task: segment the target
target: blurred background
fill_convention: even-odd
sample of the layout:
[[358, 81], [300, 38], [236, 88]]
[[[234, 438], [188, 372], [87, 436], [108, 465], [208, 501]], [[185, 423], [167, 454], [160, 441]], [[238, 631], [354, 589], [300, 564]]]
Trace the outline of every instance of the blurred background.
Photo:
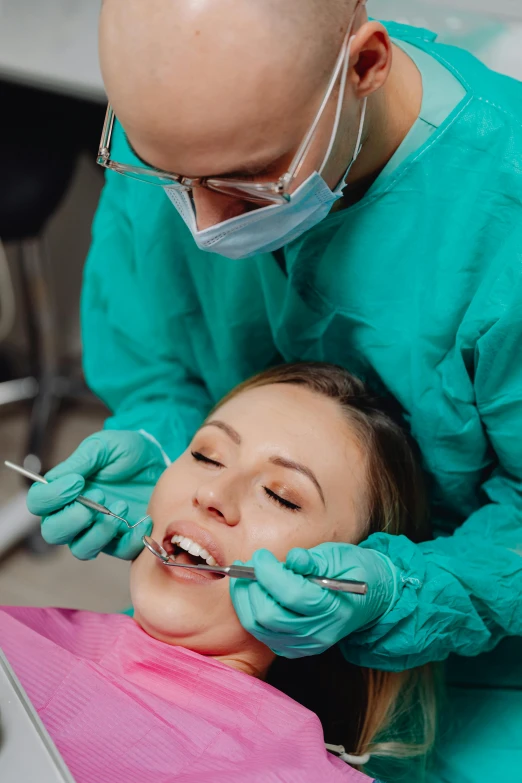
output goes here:
[[[39, 535], [39, 520], [30, 516], [25, 507], [26, 482], [2, 466], [5, 458], [41, 473], [68, 456], [83, 438], [101, 427], [107, 411], [86, 389], [82, 379], [79, 310], [82, 270], [90, 239], [90, 226], [103, 183], [103, 174], [95, 160], [105, 109], [105, 97], [97, 60], [97, 19], [101, 0], [0, 0], [0, 140], [2, 144], [2, 165], [0, 169], [0, 604], [52, 605], [116, 612], [129, 605], [128, 564], [103, 556], [85, 564], [74, 559], [65, 547], [48, 548]], [[467, 48], [494, 69], [522, 80], [522, 0], [375, 0], [368, 0], [368, 10], [374, 17], [407, 23], [437, 31], [440, 40]]]

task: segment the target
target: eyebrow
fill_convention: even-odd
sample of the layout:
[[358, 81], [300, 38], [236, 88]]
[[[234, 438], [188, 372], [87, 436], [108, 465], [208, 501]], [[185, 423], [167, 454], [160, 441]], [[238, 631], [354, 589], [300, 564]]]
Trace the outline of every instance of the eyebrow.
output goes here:
[[[207, 175], [204, 179], [221, 178], [232, 178], [247, 175], [255, 176], [264, 173], [278, 161], [270, 160], [271, 161], [254, 164], [249, 164], [239, 168], [232, 172], [228, 172], [219, 174]], [[155, 171], [160, 171], [160, 170], [142, 157], [139, 154], [132, 145], [126, 132], [124, 134], [128, 145], [131, 151], [140, 162], [149, 168]], [[173, 172], [165, 172], [169, 173], [173, 174]]]
[[321, 498], [323, 505], [326, 507], [325, 497], [320, 484], [312, 470], [306, 466], [288, 459], [280, 457], [271, 457], [269, 461], [274, 464], [286, 468], [296, 471], [309, 478], [315, 486]]
[[278, 161], [271, 158], [270, 160], [257, 163], [246, 164], [233, 171], [211, 176], [218, 178], [229, 178], [240, 177], [243, 175], [249, 175], [254, 176], [262, 174], [266, 172], [276, 165]]
[[[315, 486], [319, 494], [323, 504], [326, 508], [326, 502], [322, 488], [317, 478], [311, 469], [300, 463], [281, 457], [274, 456], [268, 459], [271, 463], [281, 467], [296, 471], [309, 478]], [[210, 426], [217, 427], [227, 434], [236, 445], [240, 445], [242, 439], [238, 432], [231, 426], [220, 420], [212, 420], [204, 423], [200, 429]]]
[[232, 427], [224, 422], [220, 420], [215, 420], [215, 419], [204, 423], [200, 428], [200, 430], [206, 427], [211, 426], [217, 427], [226, 433], [237, 446], [241, 443], [241, 437], [237, 431]]

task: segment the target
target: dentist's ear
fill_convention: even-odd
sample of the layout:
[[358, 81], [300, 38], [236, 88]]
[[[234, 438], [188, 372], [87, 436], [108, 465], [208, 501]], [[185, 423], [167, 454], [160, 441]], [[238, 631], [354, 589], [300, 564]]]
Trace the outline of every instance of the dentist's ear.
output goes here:
[[356, 98], [361, 99], [369, 96], [383, 86], [387, 79], [391, 68], [393, 52], [391, 41], [388, 32], [384, 26], [377, 22], [368, 22], [361, 27], [355, 35], [351, 45], [350, 68], [349, 78]]

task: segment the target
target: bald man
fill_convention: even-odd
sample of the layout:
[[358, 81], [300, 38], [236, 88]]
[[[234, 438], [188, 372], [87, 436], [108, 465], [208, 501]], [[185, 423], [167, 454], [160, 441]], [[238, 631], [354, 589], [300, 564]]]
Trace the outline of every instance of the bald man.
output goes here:
[[[72, 501], [83, 491], [132, 519], [143, 516], [153, 484], [170, 459], [178, 457], [214, 403], [241, 380], [277, 362], [317, 360], [339, 363], [400, 402], [431, 479], [434, 541], [419, 543], [379, 533], [357, 547], [332, 543], [292, 558], [285, 566], [266, 555], [253, 557], [259, 583], [231, 582], [232, 598], [242, 624], [279, 654], [291, 657], [317, 653], [338, 642], [348, 660], [366, 667], [399, 670], [446, 659], [450, 702], [428, 780], [458, 783], [516, 778], [522, 768], [522, 447], [522, 85], [490, 71], [464, 51], [437, 44], [428, 31], [369, 21], [363, 2], [341, 0], [105, 0], [99, 33], [102, 67], [110, 104], [98, 161], [109, 170], [94, 227], [93, 246], [86, 266], [82, 308], [86, 376], [92, 388], [114, 411], [103, 432], [91, 437], [29, 494], [30, 508], [43, 516], [43, 535], [51, 542], [69, 543], [78, 558], [92, 558], [101, 550], [126, 559], [138, 555], [147, 523], [129, 532]], [[369, 586], [367, 597], [336, 596], [302, 581], [302, 573], [363, 579]], [[379, 773], [389, 782], [398, 778], [390, 763], [381, 759]], [[289, 586], [284, 596], [272, 592], [283, 578]], [[405, 779], [423, 780], [419, 769]]]

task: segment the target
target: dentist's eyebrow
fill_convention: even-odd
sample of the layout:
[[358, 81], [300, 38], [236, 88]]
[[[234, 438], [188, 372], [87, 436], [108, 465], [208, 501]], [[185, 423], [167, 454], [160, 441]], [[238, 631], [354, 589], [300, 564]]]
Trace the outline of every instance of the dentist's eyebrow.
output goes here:
[[[246, 175], [254, 176], [263, 174], [270, 170], [270, 169], [274, 164], [273, 158], [269, 160], [246, 165], [232, 172], [211, 175], [206, 177], [207, 179], [218, 178], [228, 178], [233, 179], [234, 177], [239, 178]], [[131, 143], [126, 133], [124, 133], [128, 145], [131, 151], [140, 162], [149, 168], [154, 171], [161, 171], [140, 156]]]
[[325, 497], [322, 489], [313, 471], [306, 466], [288, 459], [280, 457], [271, 457], [269, 461], [274, 464], [286, 468], [296, 471], [309, 478], [315, 486], [321, 498], [323, 505], [326, 507]]
[[241, 443], [241, 437], [237, 431], [232, 427], [224, 422], [220, 420], [210, 420], [212, 421], [205, 422], [200, 429], [200, 430], [205, 427], [212, 426], [216, 427], [220, 429], [226, 433], [237, 446]]

